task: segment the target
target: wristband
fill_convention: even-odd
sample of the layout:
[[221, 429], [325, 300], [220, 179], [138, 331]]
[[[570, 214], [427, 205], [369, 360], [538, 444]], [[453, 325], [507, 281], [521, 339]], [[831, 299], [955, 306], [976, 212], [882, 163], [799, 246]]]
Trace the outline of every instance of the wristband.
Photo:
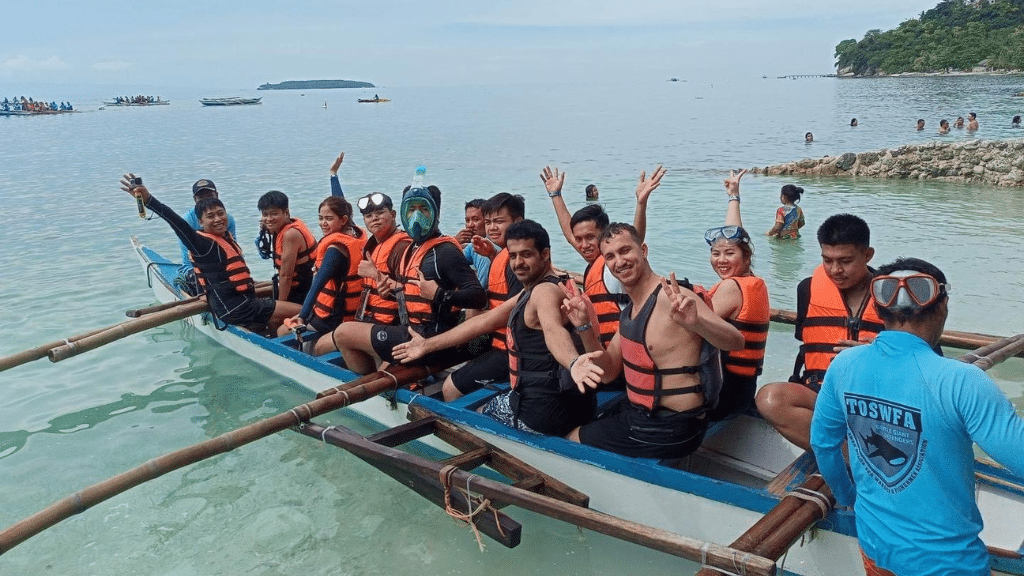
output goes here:
[[557, 191], [559, 192], [552, 193], [548, 193], [549, 198], [553, 198], [562, 196], [561, 191]]
[[576, 361], [579, 360], [580, 356], [576, 356], [570, 363], [569, 365], [569, 369], [571, 370]]
[[589, 323], [585, 324], [575, 328], [575, 332], [580, 333], [585, 332], [591, 329], [593, 324]]
[[729, 202], [733, 201], [740, 202], [740, 198], [737, 194], [736, 196], [729, 196], [728, 202], [729, 200]]

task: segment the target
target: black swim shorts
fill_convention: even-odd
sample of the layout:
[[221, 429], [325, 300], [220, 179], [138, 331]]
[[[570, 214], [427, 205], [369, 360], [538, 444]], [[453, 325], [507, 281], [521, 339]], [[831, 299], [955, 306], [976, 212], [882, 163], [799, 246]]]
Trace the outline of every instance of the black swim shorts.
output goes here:
[[699, 447], [707, 428], [707, 418], [698, 417], [696, 411], [676, 412], [665, 409], [660, 409], [650, 412], [633, 404], [625, 398], [614, 408], [604, 416], [580, 427], [579, 434], [581, 443], [631, 457], [658, 458], [678, 458], [688, 455]]

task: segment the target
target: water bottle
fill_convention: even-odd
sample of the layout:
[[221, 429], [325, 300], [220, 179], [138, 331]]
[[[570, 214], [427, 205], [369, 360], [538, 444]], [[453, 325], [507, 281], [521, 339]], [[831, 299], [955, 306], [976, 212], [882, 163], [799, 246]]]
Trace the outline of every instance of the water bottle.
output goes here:
[[416, 169], [411, 185], [411, 189], [420, 188], [424, 187], [424, 179], [426, 171], [426, 167], [420, 164]]

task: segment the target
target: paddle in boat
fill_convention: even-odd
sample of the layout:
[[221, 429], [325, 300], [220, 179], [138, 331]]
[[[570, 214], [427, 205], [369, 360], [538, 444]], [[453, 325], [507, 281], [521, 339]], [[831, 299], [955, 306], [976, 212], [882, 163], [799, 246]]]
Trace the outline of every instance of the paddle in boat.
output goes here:
[[[516, 431], [476, 412], [476, 408], [507, 387], [507, 383], [486, 388], [449, 403], [442, 402], [438, 384], [411, 389], [396, 378], [396, 391], [349, 406], [350, 413], [386, 430], [366, 438], [343, 429], [328, 430], [311, 422], [298, 427], [309, 435], [346, 448], [440, 504], [452, 497], [451, 486], [466, 486], [461, 468], [515, 460], [522, 466], [500, 472], [511, 478], [513, 485], [552, 486], [548, 494], [540, 487], [540, 496], [502, 495], [503, 488], [474, 484], [474, 491], [493, 500], [529, 508], [538, 498], [545, 502], [534, 510], [601, 532], [609, 518], [701, 544], [683, 556], [714, 565], [713, 551], [755, 573], [767, 558], [773, 561], [785, 554], [784, 571], [809, 576], [859, 573], [862, 569], [852, 510], [830, 510], [830, 494], [817, 475], [813, 456], [794, 447], [757, 415], [743, 415], [711, 426], [701, 447], [691, 456], [673, 462], [625, 457], [561, 439]], [[314, 358], [300, 350], [301, 344], [293, 335], [269, 339], [238, 327], [220, 325], [205, 313], [185, 320], [216, 342], [324, 397], [336, 392], [341, 384], [358, 377], [344, 368], [338, 352]], [[981, 536], [989, 548], [993, 567], [1000, 572], [1024, 575], [1024, 482], [986, 458], [977, 459], [977, 500], [986, 526]], [[132, 238], [132, 243], [158, 301], [165, 304], [188, 298], [172, 285], [178, 266]], [[441, 486], [434, 466], [392, 447], [414, 439], [451, 458], [456, 467], [447, 469], [452, 485]], [[977, 356], [1009, 350], [1016, 356], [1024, 345], [1024, 337], [1000, 339], [954, 332], [943, 344], [981, 343]], [[615, 393], [600, 393], [599, 402], [614, 402]], [[792, 314], [776, 310], [773, 320], [786, 321]], [[508, 527], [507, 518], [494, 516], [490, 522]], [[794, 520], [806, 511], [810, 519], [802, 525]], [[481, 529], [490, 535], [504, 533], [504, 529]], [[623, 529], [634, 536], [647, 532]], [[826, 512], [824, 520], [805, 530]], [[571, 480], [569, 487], [554, 479]]]

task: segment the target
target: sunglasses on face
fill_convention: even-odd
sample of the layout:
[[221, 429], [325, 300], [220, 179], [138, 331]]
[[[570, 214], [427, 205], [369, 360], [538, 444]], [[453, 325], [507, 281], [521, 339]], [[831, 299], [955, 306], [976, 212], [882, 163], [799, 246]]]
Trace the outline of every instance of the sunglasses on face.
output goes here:
[[951, 287], [949, 283], [940, 283], [931, 276], [920, 273], [902, 277], [898, 276], [878, 276], [871, 281], [871, 293], [877, 304], [886, 308], [890, 308], [897, 302], [900, 290], [904, 289], [913, 305], [919, 308], [927, 307], [939, 299], [943, 294], [947, 294]]

